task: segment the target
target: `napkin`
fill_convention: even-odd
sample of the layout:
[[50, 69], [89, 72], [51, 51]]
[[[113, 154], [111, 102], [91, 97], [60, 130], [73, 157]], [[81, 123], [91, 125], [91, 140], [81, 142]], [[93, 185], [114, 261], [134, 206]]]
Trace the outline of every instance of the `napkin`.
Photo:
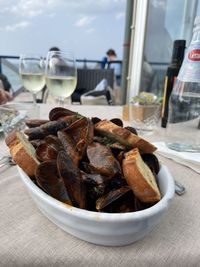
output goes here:
[[180, 152], [170, 149], [166, 146], [165, 142], [154, 142], [153, 144], [157, 147], [157, 151], [156, 152], [161, 155], [171, 159], [192, 169], [198, 173], [200, 173], [200, 153], [195, 152]]

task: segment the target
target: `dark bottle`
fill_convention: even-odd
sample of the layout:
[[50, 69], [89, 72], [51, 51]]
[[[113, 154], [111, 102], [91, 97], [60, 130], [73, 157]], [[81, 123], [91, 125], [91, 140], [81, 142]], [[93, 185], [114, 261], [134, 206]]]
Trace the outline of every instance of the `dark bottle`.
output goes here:
[[186, 41], [184, 40], [175, 40], [174, 43], [173, 48], [172, 59], [171, 63], [167, 69], [165, 80], [164, 90], [163, 101], [161, 117], [161, 126], [165, 128], [166, 128], [167, 124], [168, 116], [168, 108], [170, 95], [172, 91], [175, 80], [179, 72], [182, 62], [184, 58], [184, 54]]

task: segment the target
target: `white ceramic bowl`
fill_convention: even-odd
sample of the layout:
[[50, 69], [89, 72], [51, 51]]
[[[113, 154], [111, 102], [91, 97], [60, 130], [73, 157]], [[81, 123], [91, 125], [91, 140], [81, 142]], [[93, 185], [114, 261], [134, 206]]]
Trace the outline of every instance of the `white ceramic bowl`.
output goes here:
[[115, 246], [120, 246], [132, 243], [144, 237], [154, 226], [160, 222], [164, 213], [169, 206], [171, 200], [174, 194], [174, 181], [167, 167], [162, 165], [158, 177], [159, 188], [161, 192], [162, 198], [157, 204], [147, 209], [141, 211], [126, 213], [118, 213], [114, 214], [93, 212], [73, 207], [66, 205], [43, 192], [39, 187], [35, 185], [27, 175], [18, 167], [18, 170], [21, 178], [28, 190], [31, 196], [42, 213], [58, 226], [68, 233], [81, 239], [98, 245]]

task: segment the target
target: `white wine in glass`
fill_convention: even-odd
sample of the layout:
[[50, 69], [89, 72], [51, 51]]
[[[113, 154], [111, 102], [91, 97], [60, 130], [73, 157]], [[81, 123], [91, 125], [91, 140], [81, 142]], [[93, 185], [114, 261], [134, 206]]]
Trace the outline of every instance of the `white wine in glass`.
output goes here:
[[46, 79], [46, 84], [49, 91], [53, 96], [58, 98], [59, 100], [59, 104], [63, 107], [65, 98], [70, 97], [74, 91], [76, 87], [77, 81], [77, 75], [76, 62], [74, 57], [72, 53], [59, 51], [52, 51], [48, 53], [46, 63], [46, 69], [45, 73]]
[[36, 103], [36, 99], [37, 93], [41, 91], [45, 85], [45, 78], [44, 74], [45, 70], [45, 62], [43, 57], [39, 55], [27, 54], [25, 54], [20, 56], [20, 60], [19, 71], [22, 83], [25, 88], [32, 93], [33, 97], [33, 101], [35, 105]]

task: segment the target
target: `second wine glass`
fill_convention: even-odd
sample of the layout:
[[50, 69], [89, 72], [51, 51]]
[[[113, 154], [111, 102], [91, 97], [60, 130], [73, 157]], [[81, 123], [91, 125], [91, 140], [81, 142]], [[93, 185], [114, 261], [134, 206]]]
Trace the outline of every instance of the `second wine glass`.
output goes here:
[[46, 68], [45, 72], [46, 80], [46, 84], [49, 91], [53, 96], [58, 98], [59, 102], [59, 105], [63, 106], [65, 98], [70, 97], [74, 91], [76, 87], [77, 81], [77, 73], [76, 62], [73, 53], [60, 51], [50, 51], [47, 56], [46, 63]]

